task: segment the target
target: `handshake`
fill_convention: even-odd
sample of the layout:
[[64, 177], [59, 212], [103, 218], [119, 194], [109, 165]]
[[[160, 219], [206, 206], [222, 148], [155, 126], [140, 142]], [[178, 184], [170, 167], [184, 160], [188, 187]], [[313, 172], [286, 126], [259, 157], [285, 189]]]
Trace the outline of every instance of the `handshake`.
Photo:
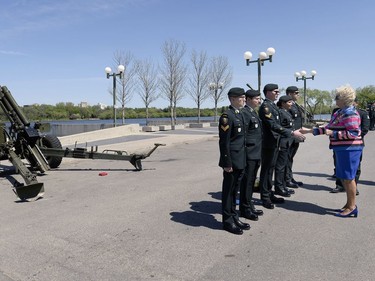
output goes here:
[[[311, 127], [310, 129], [308, 128], [303, 127], [297, 131], [301, 132], [299, 133], [305, 134], [309, 133], [313, 133], [313, 129]], [[333, 131], [329, 129], [326, 128], [324, 131], [325, 133], [325, 135], [330, 136], [333, 134]]]
[[292, 132], [292, 136], [297, 140], [299, 141], [303, 141], [307, 138], [304, 136], [305, 132], [304, 134], [304, 129], [305, 129], [307, 128], [303, 128], [296, 130]]

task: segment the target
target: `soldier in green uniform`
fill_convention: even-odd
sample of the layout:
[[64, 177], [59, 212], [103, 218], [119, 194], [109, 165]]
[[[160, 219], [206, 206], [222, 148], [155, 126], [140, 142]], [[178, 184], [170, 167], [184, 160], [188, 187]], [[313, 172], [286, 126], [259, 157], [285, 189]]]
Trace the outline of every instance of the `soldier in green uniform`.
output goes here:
[[263, 129], [262, 159], [261, 164], [260, 181], [259, 185], [260, 189], [262, 203], [265, 208], [272, 209], [274, 208], [274, 203], [283, 203], [285, 199], [276, 197], [272, 191], [272, 181], [274, 170], [279, 148], [279, 139], [281, 134], [287, 136], [295, 136], [301, 139], [305, 138], [298, 130], [294, 131], [290, 129], [286, 129], [281, 126], [279, 118], [279, 110], [274, 102], [277, 100], [279, 93], [278, 84], [266, 84], [263, 90], [265, 97], [265, 99], [259, 110], [259, 115], [262, 121]]
[[[294, 123], [294, 129], [297, 130], [303, 127], [303, 121], [304, 111], [301, 107], [297, 102], [299, 95], [299, 89], [295, 86], [289, 86], [286, 90], [286, 94], [292, 97], [293, 103], [289, 111], [292, 116]], [[298, 150], [300, 142], [298, 139], [294, 138], [289, 151], [289, 158], [286, 176], [286, 183], [287, 187], [297, 188], [304, 185], [301, 181], [297, 181], [294, 179], [292, 170], [293, 166], [294, 158]]]
[[223, 168], [222, 199], [222, 207], [223, 229], [234, 234], [242, 235], [244, 230], [250, 229], [250, 225], [246, 223], [241, 222], [236, 211], [236, 204], [235, 200], [238, 189], [238, 184], [241, 179], [246, 165], [245, 142], [245, 124], [242, 112], [245, 102], [245, 92], [243, 88], [231, 88], [228, 93], [230, 104], [229, 108], [221, 116], [219, 120], [219, 143], [220, 155], [219, 166]]
[[255, 90], [248, 90], [246, 93], [246, 104], [243, 111], [245, 117], [246, 135], [246, 166], [243, 178], [241, 182], [240, 191], [240, 200], [239, 209], [242, 217], [255, 221], [258, 220], [258, 216], [263, 214], [263, 210], [256, 210], [252, 201], [254, 186], [260, 165], [262, 141], [262, 124], [257, 112], [256, 113], [256, 108], [260, 105], [261, 101], [260, 92]]
[[[291, 194], [294, 194], [294, 190], [290, 190], [287, 188], [287, 184], [286, 180], [287, 170], [289, 163], [289, 158], [290, 150], [294, 141], [293, 136], [286, 134], [281, 134], [279, 142], [279, 149], [277, 158], [275, 166], [275, 173], [274, 182], [275, 194], [285, 197], [290, 197]], [[293, 103], [291, 95], [286, 95], [279, 98], [277, 104], [279, 108], [279, 112], [280, 124], [286, 129], [293, 130], [294, 125], [293, 118], [289, 111]]]

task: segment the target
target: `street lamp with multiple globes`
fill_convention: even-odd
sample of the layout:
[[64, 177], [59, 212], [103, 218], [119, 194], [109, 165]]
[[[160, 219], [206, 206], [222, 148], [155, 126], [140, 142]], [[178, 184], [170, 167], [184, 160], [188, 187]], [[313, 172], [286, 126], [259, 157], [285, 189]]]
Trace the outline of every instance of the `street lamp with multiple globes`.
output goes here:
[[259, 55], [258, 59], [256, 60], [251, 61], [252, 55], [253, 54], [249, 51], [246, 51], [244, 54], [244, 58], [246, 61], [246, 65], [249, 66], [251, 62], [252, 63], [257, 62], [258, 66], [258, 90], [260, 93], [261, 81], [261, 66], [263, 66], [265, 61], [269, 60], [268, 61], [272, 62], [272, 58], [275, 53], [275, 49], [271, 47], [269, 48], [268, 48], [266, 52], [260, 52]]
[[215, 108], [214, 122], [217, 122], [217, 104], [219, 99], [218, 94], [218, 90], [222, 90], [224, 85], [224, 84], [220, 82], [218, 83], [211, 82], [213, 83], [209, 83], [209, 90], [214, 92], [214, 96]]
[[303, 70], [299, 72], [295, 72], [294, 76], [295, 76], [297, 83], [299, 80], [303, 80], [304, 82], [304, 97], [303, 95], [304, 101], [304, 106], [305, 114], [304, 123], [306, 123], [306, 115], [307, 111], [306, 104], [306, 80], [309, 79], [314, 80], [314, 78], [317, 73], [315, 70], [313, 70], [311, 71], [311, 75], [312, 76], [308, 77], [305, 75], [307, 74], [305, 70]]
[[122, 79], [125, 68], [124, 66], [120, 64], [117, 69], [119, 73], [115, 73], [109, 74], [113, 71], [112, 70], [110, 67], [106, 67], [105, 70], [107, 78], [108, 79], [111, 77], [113, 77], [113, 126], [116, 127], [116, 87], [116, 77], [119, 76], [121, 80]]

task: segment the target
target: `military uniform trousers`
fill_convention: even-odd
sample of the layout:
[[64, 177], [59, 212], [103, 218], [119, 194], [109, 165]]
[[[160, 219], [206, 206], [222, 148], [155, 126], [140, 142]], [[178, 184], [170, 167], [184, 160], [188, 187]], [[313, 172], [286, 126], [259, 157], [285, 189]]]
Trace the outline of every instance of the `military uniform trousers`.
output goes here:
[[234, 223], [234, 219], [239, 219], [238, 214], [236, 211], [236, 195], [238, 191], [238, 184], [243, 176], [244, 170], [242, 169], [234, 169], [233, 172], [227, 172], [223, 171], [222, 195], [222, 209], [223, 223]]
[[281, 192], [285, 192], [286, 190], [286, 176], [288, 169], [290, 154], [290, 148], [284, 147], [280, 147], [277, 158], [275, 166], [275, 179], [274, 181], [275, 191]]
[[260, 160], [251, 160], [247, 159], [247, 165], [244, 172], [240, 187], [240, 204], [239, 208], [241, 212], [245, 212], [245, 211], [250, 209], [253, 210], [254, 208], [252, 201], [251, 202], [253, 195], [253, 188], [256, 180], [258, 169], [259, 171], [260, 164]]
[[298, 141], [294, 140], [290, 148], [289, 149], [289, 157], [286, 174], [286, 179], [285, 177], [286, 182], [291, 182], [294, 177], [293, 176], [293, 172], [292, 172], [294, 157], [296, 154], [298, 150], [300, 144]]
[[267, 200], [271, 198], [272, 194], [272, 185], [273, 175], [278, 154], [279, 149], [277, 145], [276, 147], [263, 147], [262, 150], [261, 168], [260, 177], [260, 181], [259, 186], [260, 188], [261, 200]]

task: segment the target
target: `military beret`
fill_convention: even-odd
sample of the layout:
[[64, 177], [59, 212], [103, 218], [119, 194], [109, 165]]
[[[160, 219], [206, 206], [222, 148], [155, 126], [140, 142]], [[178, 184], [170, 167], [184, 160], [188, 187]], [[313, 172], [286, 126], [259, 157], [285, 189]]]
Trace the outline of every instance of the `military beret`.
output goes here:
[[288, 95], [284, 95], [280, 97], [279, 100], [281, 102], [287, 102], [293, 99], [292, 98], [292, 97]]
[[289, 86], [288, 88], [287, 86], [286, 93], [300, 92], [299, 91], [299, 89], [295, 86]]
[[278, 89], [278, 85], [276, 84], [267, 84], [265, 85], [263, 90], [264, 94], [268, 91], [272, 91]]
[[231, 88], [228, 93], [228, 96], [231, 97], [236, 97], [240, 96], [245, 95], [245, 92], [243, 88], [235, 87], [236, 88]]
[[256, 97], [261, 95], [259, 91], [250, 89], [251, 90], [247, 90], [245, 94], [247, 96], [245, 97], [249, 97], [251, 98]]

